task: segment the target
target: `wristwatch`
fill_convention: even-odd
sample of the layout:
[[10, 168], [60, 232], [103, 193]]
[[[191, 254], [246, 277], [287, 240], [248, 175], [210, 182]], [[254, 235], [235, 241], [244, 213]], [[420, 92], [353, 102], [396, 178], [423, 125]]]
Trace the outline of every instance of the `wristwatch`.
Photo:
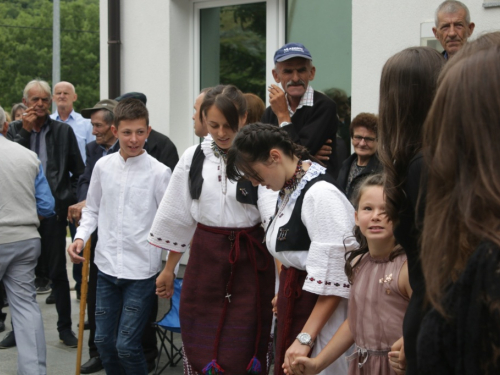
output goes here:
[[306, 333], [299, 333], [298, 337], [297, 335], [297, 340], [301, 343], [299, 344], [310, 346], [308, 347], [313, 348], [314, 344], [314, 343], [311, 338], [310, 334]]

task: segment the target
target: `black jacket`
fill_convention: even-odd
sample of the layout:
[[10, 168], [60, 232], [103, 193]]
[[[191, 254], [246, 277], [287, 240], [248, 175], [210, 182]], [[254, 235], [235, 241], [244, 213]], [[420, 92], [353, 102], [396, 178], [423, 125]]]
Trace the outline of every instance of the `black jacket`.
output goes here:
[[173, 171], [179, 159], [178, 153], [176, 147], [172, 141], [168, 137], [161, 133], [152, 129], [144, 148], [148, 153], [160, 162], [167, 166]]
[[372, 174], [381, 173], [383, 168], [380, 162], [376, 153], [371, 157], [367, 165], [359, 175], [353, 179], [348, 190], [347, 185], [350, 169], [352, 164], [358, 157], [356, 153], [354, 153], [343, 162], [342, 167], [338, 174], [337, 183], [341, 190], [345, 193], [347, 198], [351, 200], [353, 194], [355, 189], [363, 179]]
[[[306, 147], [311, 155], [315, 155], [328, 139], [335, 141], [336, 137], [338, 122], [335, 102], [320, 92], [314, 90], [313, 102], [313, 106], [304, 106], [296, 111], [291, 118], [291, 124], [283, 127], [288, 133], [293, 142]], [[336, 148], [336, 141], [328, 145], [332, 147], [332, 153], [329, 160], [324, 163], [329, 173], [333, 176], [337, 176], [338, 170]], [[261, 122], [280, 126], [278, 120], [271, 107], [267, 107], [262, 117]]]
[[[73, 130], [68, 124], [54, 120], [48, 117], [48, 130], [46, 134], [47, 163], [45, 173], [47, 179], [53, 196], [55, 200], [55, 210], [58, 216], [66, 219], [68, 207], [77, 202], [76, 191], [78, 179], [84, 170], [84, 165]], [[30, 141], [31, 133], [22, 128], [22, 120], [11, 122], [7, 134], [7, 138], [22, 145], [30, 150]]]

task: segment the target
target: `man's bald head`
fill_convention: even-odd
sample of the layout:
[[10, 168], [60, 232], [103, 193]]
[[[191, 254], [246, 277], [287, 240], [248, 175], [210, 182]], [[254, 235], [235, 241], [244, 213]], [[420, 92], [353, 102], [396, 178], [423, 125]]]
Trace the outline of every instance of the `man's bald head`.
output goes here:
[[73, 109], [73, 103], [77, 100], [77, 96], [74, 85], [69, 82], [61, 81], [54, 86], [53, 93], [53, 100], [56, 104], [59, 112], [71, 112]]

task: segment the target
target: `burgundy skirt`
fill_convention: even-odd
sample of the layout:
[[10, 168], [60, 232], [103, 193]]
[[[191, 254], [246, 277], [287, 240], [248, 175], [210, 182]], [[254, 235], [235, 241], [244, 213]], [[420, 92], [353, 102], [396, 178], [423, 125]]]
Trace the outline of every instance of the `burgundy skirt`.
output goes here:
[[278, 296], [277, 334], [274, 373], [276, 375], [280, 375], [284, 374], [283, 365], [286, 351], [291, 345], [302, 330], [310, 315], [318, 299], [318, 295], [302, 290], [305, 279], [307, 275], [306, 271], [298, 270], [292, 267], [288, 268], [282, 266], [280, 274], [280, 282]]
[[192, 371], [201, 374], [207, 365], [215, 363], [223, 369], [225, 375], [247, 373], [247, 366], [257, 359], [262, 366], [262, 373], [267, 374], [267, 359], [273, 314], [271, 302], [274, 295], [275, 277], [275, 268], [273, 259], [262, 243], [264, 233], [260, 225], [250, 228], [215, 228], [198, 224], [192, 243], [190, 256], [185, 273], [180, 304], [181, 333], [185, 354]]

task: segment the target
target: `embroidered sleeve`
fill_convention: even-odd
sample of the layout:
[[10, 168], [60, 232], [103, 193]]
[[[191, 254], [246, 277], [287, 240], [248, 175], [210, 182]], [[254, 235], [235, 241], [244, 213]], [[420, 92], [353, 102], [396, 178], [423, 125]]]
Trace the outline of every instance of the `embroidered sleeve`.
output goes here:
[[161, 201], [148, 237], [148, 241], [153, 245], [160, 248], [177, 252], [185, 252], [188, 248], [196, 228], [196, 222], [192, 216], [190, 211], [192, 200], [189, 191], [189, 170], [195, 148], [195, 145], [184, 152], [171, 177], [166, 191]]
[[357, 246], [356, 241], [350, 236], [354, 226], [354, 210], [352, 206], [342, 193], [334, 186], [326, 182], [318, 182], [305, 195], [302, 210], [302, 219], [308, 230], [311, 241], [306, 263], [306, 270], [308, 274], [305, 281], [303, 289], [319, 295], [335, 295], [345, 298], [349, 297], [350, 286], [344, 271], [345, 262], [344, 257], [346, 249], [351, 250]]
[[276, 205], [278, 197], [278, 192], [273, 191], [262, 186], [259, 186], [258, 191], [258, 199], [257, 203], [262, 222], [264, 228], [267, 228], [271, 217], [274, 215], [276, 209]]

